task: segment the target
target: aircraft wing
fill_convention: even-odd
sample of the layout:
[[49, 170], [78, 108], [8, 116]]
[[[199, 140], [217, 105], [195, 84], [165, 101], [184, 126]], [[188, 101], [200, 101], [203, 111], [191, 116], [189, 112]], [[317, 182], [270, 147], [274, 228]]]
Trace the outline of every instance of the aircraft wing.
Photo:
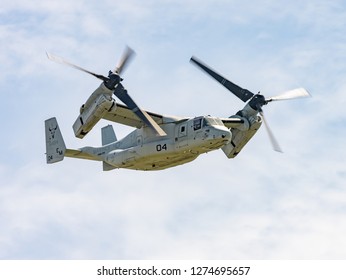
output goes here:
[[[111, 110], [106, 113], [102, 118], [110, 121], [129, 126], [137, 128], [141, 128], [144, 124], [143, 121], [139, 119], [135, 113], [125, 105], [116, 103]], [[157, 124], [161, 124], [171, 122], [176, 122], [182, 120], [186, 120], [186, 118], [167, 116], [147, 111], [145, 111]], [[239, 117], [232, 117], [226, 118], [221, 118], [221, 120], [227, 128], [234, 128], [238, 127], [244, 123], [243, 119]]]
[[[116, 103], [116, 104], [110, 111], [105, 114], [102, 118], [107, 120], [125, 125], [133, 127], [140, 128], [144, 125], [143, 121], [139, 119], [135, 113], [130, 109], [126, 106], [122, 104]], [[160, 125], [164, 122], [165, 116], [158, 114], [146, 111], [145, 111], [156, 123]], [[175, 119], [174, 120], [174, 121], [179, 120], [179, 118]]]
[[226, 127], [229, 128], [236, 128], [240, 125], [244, 123], [244, 120], [242, 118], [238, 117], [230, 117], [228, 118], [221, 118], [221, 120]]

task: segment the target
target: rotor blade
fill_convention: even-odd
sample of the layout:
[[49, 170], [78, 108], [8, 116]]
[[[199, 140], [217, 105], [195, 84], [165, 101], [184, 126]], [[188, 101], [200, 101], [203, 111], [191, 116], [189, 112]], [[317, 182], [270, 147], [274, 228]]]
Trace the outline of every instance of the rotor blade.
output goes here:
[[105, 82], [109, 80], [109, 78], [102, 75], [97, 74], [87, 70], [79, 66], [73, 64], [67, 61], [60, 57], [51, 54], [47, 52], [46, 53], [49, 60], [71, 67], [86, 73], [90, 74], [99, 79]]
[[270, 140], [273, 148], [275, 151], [283, 153], [283, 152], [278, 142], [274, 136], [274, 135], [271, 130], [268, 123], [267, 123], [266, 119], [262, 110], [259, 112], [262, 118], [266, 129]]
[[216, 80], [222, 85], [226, 88], [243, 101], [245, 102], [251, 98], [254, 94], [248, 90], [242, 88], [228, 80], [219, 74], [217, 73], [208, 66], [195, 57], [191, 57], [190, 62], [192, 62], [199, 67]]
[[268, 101], [266, 102], [285, 100], [294, 99], [306, 97], [311, 97], [311, 96], [307, 90], [303, 88], [299, 88], [295, 89], [285, 92], [284, 93], [277, 96], [272, 97], [265, 101]]
[[118, 74], [120, 75], [124, 70], [129, 63], [131, 61], [135, 54], [134, 50], [127, 46], [124, 53], [123, 54], [119, 62], [114, 71], [114, 73]]
[[157, 135], [161, 136], [165, 136], [167, 135], [162, 129], [152, 118], [147, 112], [139, 108], [137, 104], [135, 102], [127, 92], [127, 90], [119, 83], [117, 87], [115, 88], [114, 93], [124, 104], [128, 106], [128, 108], [132, 110], [133, 113], [137, 115], [137, 117], [150, 127], [155, 131]]

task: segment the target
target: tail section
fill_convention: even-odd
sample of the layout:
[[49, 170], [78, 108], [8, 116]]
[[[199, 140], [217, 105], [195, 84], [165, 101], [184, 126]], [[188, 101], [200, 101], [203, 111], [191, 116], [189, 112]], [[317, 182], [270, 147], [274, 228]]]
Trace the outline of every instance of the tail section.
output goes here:
[[[63, 160], [65, 156], [67, 157], [88, 160], [103, 161], [104, 170], [110, 170], [115, 168], [105, 162], [104, 161], [104, 155], [106, 151], [103, 147], [97, 148], [91, 147], [87, 147], [81, 148], [77, 150], [73, 149], [67, 149], [64, 142], [59, 126], [55, 117], [54, 117], [45, 121], [46, 152], [46, 159], [48, 164], [55, 163]], [[105, 145], [116, 141], [116, 137], [112, 126], [108, 126], [102, 129], [102, 141]]]
[[46, 159], [48, 164], [58, 162], [63, 160], [65, 155], [66, 149], [66, 147], [56, 119], [55, 117], [52, 118], [45, 121], [45, 126], [46, 148]]

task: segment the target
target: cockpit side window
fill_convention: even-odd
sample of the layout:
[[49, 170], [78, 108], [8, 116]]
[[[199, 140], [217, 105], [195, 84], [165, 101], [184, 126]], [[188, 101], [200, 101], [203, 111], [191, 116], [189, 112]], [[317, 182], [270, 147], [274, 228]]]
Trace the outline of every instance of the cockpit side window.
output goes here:
[[193, 125], [194, 130], [198, 130], [201, 129], [202, 125], [202, 118], [196, 118], [195, 120], [194, 118]]

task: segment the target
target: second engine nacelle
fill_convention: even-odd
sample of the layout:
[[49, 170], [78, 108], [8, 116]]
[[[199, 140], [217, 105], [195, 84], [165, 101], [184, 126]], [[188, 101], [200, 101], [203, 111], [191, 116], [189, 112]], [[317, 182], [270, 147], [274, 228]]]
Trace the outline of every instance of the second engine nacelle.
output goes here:
[[111, 98], [110, 100], [108, 96], [102, 94], [97, 98], [96, 98], [94, 102], [87, 107], [84, 103], [80, 110], [80, 114], [73, 125], [73, 129], [76, 137], [83, 138], [96, 124], [104, 115], [108, 111], [113, 107], [116, 106], [115, 101]]

